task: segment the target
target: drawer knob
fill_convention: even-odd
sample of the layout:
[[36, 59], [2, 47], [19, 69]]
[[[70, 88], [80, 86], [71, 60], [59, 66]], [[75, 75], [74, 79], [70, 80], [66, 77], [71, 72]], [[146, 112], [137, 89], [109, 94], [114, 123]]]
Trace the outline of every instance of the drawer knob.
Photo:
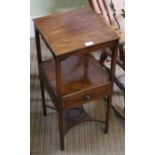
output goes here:
[[90, 100], [90, 96], [88, 95], [85, 96], [87, 100]]

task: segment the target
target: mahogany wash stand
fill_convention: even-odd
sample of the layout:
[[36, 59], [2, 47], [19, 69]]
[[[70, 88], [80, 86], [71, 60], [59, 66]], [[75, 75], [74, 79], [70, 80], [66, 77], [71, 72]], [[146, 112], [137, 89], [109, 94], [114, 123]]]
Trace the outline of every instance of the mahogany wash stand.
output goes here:
[[[113, 83], [114, 79], [118, 47], [119, 43], [119, 39], [118, 35], [109, 28], [104, 21], [103, 18], [93, 12], [90, 8], [86, 7], [67, 12], [43, 17], [34, 19], [35, 29], [35, 37], [36, 41], [37, 57], [38, 61], [40, 82], [41, 88], [42, 102], [44, 115], [46, 115], [46, 108], [55, 109], [58, 113], [59, 122], [59, 126], [60, 144], [61, 150], [64, 150], [64, 136], [67, 131], [72, 127], [77, 124], [84, 121], [95, 121], [105, 123], [105, 133], [107, 133], [109, 124], [110, 110], [112, 98]], [[105, 121], [95, 119], [90, 116], [83, 108], [83, 104], [88, 103], [91, 101], [96, 100], [103, 98], [104, 96], [107, 100], [107, 107]], [[109, 73], [104, 70], [97, 60], [92, 56], [91, 52], [102, 49], [107, 46], [113, 48], [111, 69]], [[41, 37], [45, 43], [50, 50], [53, 58], [43, 61], [42, 56], [40, 41]], [[45, 104], [45, 89], [49, 94], [55, 107]]]

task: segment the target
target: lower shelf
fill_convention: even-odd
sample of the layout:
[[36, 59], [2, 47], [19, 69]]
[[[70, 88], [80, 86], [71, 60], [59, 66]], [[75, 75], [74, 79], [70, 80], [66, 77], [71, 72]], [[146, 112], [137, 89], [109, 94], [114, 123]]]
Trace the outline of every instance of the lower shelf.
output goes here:
[[[87, 64], [85, 67], [85, 57], [75, 56], [70, 57], [62, 62], [61, 65], [61, 71], [62, 91], [62, 95], [66, 95], [77, 92], [81, 90], [86, 90], [92, 88], [98, 87], [102, 85], [105, 85], [110, 82], [109, 79], [109, 73], [108, 75], [107, 71], [103, 70], [102, 67], [94, 57], [91, 54], [86, 58]], [[57, 94], [56, 87], [56, 79], [55, 66], [55, 62], [53, 59], [49, 59], [51, 60], [48, 60], [39, 65], [39, 68], [41, 72], [41, 76], [43, 76], [46, 80], [55, 93], [56, 94]]]
[[76, 125], [82, 122], [87, 121], [93, 121], [101, 123], [105, 123], [105, 121], [103, 121], [96, 119], [91, 116], [84, 110], [83, 106], [80, 107], [76, 108], [74, 108], [69, 110], [65, 110], [64, 113], [64, 121], [65, 129], [64, 134], [70, 129]]

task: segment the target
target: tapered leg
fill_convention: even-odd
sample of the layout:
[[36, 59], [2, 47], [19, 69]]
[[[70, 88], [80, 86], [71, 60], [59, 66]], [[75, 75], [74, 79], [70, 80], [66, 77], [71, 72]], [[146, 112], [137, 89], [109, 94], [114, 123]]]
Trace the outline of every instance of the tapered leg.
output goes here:
[[107, 106], [106, 117], [105, 132], [106, 134], [108, 131], [109, 125], [110, 113], [111, 107], [112, 95], [113, 85], [115, 74], [116, 63], [117, 59], [117, 55], [119, 43], [119, 41], [116, 41], [116, 43], [112, 50], [113, 51], [112, 54], [112, 60], [110, 72], [110, 79], [112, 83], [111, 92], [111, 93], [108, 97], [107, 102]]
[[58, 113], [59, 117], [59, 130], [60, 142], [60, 146], [61, 150], [64, 150], [64, 122], [63, 111], [59, 111]]
[[43, 112], [44, 116], [48, 115], [47, 114], [45, 102], [45, 92], [43, 84], [40, 79], [40, 83], [41, 93], [42, 100]]
[[110, 95], [109, 97], [108, 95], [107, 104], [107, 108], [106, 115], [105, 128], [104, 132], [107, 133], [108, 133], [109, 123], [110, 117], [111, 103], [112, 99], [112, 95]]
[[[39, 33], [36, 29], [35, 27], [35, 35], [36, 47], [37, 55], [38, 67], [39, 65], [42, 61], [41, 49], [40, 40]], [[42, 102], [43, 110], [43, 114], [46, 115], [46, 111], [45, 100], [45, 95], [43, 83], [42, 83], [40, 79], [40, 86], [41, 92]], [[39, 77], [40, 75], [40, 70], [39, 72]]]

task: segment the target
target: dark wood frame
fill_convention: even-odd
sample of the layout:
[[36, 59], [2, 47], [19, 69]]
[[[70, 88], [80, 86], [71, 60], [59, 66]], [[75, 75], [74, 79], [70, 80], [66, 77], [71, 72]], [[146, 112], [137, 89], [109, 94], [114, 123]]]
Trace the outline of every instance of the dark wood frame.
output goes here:
[[[52, 53], [54, 53], [53, 52], [45, 38], [39, 30], [35, 24], [35, 35], [36, 45], [37, 57], [39, 69], [40, 84], [41, 92], [42, 99], [43, 113], [46, 117], [47, 113], [46, 108], [50, 108], [56, 110], [58, 113], [59, 124], [60, 146], [61, 150], [64, 150], [64, 136], [67, 131], [72, 127], [77, 124], [84, 121], [97, 121], [95, 122], [105, 123], [105, 127], [104, 132], [107, 133], [108, 131], [110, 115], [110, 110], [112, 98], [113, 84], [115, 76], [115, 69], [117, 58], [117, 54], [119, 42], [119, 38], [106, 43], [107, 42], [93, 46], [87, 47], [84, 48], [86, 49], [81, 49], [72, 53], [68, 53], [58, 56], [54, 56], [55, 63], [56, 83], [57, 96], [55, 96], [55, 95], [49, 86], [49, 84], [43, 73], [41, 69], [41, 65], [43, 64], [41, 51], [40, 38], [42, 38], [45, 43]], [[80, 95], [78, 93], [74, 93], [70, 95], [72, 97], [68, 97], [69, 102], [72, 102], [72, 98], [73, 100], [74, 104], [68, 104], [64, 105], [65, 99], [62, 94], [62, 88], [63, 90], [62, 83], [61, 66], [61, 61], [63, 61], [69, 57], [74, 55], [78, 55], [84, 57], [84, 71], [85, 75], [87, 75], [88, 63], [88, 56], [91, 51], [94, 51], [98, 49], [103, 49], [101, 48], [106, 47], [109, 46], [112, 48], [112, 60], [111, 69], [109, 73], [109, 83], [104, 85], [104, 87], [99, 86], [88, 91], [80, 93]], [[106, 117], [105, 121], [95, 119], [90, 116], [85, 112], [83, 107], [81, 106], [84, 104], [90, 101], [98, 99], [103, 97], [107, 97], [107, 106]], [[71, 110], [75, 110], [77, 109], [81, 112], [83, 117], [82, 117], [77, 120], [78, 119], [73, 120], [71, 115], [69, 119], [68, 119], [64, 116]], [[45, 89], [46, 89], [52, 100], [55, 106], [53, 107], [50, 106], [45, 104]], [[80, 102], [75, 103], [77, 102], [73, 99], [80, 96], [85, 96], [85, 98]], [[93, 98], [92, 98], [88, 95], [84, 95], [88, 93], [87, 92], [92, 95], [96, 89], [97, 93], [98, 92], [97, 96], [93, 96]]]

